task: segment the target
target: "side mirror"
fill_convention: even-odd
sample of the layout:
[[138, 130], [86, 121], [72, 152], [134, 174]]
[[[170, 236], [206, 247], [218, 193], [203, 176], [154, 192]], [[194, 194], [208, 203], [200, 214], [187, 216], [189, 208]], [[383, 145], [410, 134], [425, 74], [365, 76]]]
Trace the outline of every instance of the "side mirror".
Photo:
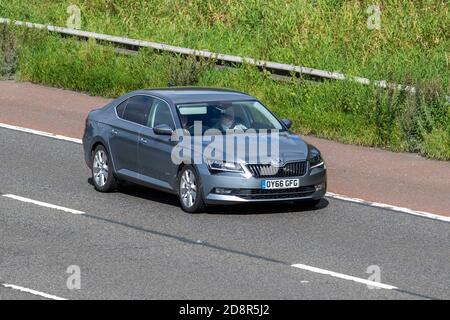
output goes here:
[[155, 126], [153, 129], [154, 133], [160, 135], [172, 135], [173, 131], [173, 129], [166, 124], [162, 124]]
[[292, 121], [288, 119], [282, 119], [282, 121], [287, 128], [290, 129], [292, 125]]

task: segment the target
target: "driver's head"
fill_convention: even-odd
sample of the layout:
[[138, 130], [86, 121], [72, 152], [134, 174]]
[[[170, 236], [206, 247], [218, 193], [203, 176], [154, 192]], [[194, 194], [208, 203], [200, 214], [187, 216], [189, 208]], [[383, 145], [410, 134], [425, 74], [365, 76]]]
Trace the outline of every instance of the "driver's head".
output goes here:
[[182, 126], [182, 127], [186, 129], [188, 122], [188, 117], [185, 115], [180, 115], [180, 119]]
[[224, 129], [228, 129], [231, 128], [234, 123], [235, 119], [235, 116], [233, 107], [228, 107], [222, 112], [221, 117], [221, 124]]

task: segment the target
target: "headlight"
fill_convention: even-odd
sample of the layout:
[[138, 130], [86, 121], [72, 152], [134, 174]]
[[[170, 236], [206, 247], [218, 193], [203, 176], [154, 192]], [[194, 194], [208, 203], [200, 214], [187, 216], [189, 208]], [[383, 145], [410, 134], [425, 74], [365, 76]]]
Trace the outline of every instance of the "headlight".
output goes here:
[[208, 166], [211, 171], [219, 171], [238, 172], [244, 172], [244, 171], [240, 163], [230, 162], [219, 160], [207, 160], [207, 162]]
[[321, 155], [319, 150], [312, 146], [309, 146], [309, 152], [308, 159], [310, 163], [310, 169], [323, 166], [324, 165], [324, 161]]

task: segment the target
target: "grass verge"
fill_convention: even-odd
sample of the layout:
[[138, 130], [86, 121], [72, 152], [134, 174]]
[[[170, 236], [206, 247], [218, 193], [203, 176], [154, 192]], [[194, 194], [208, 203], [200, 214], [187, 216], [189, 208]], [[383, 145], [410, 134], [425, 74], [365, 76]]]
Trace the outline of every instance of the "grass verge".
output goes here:
[[[160, 42], [197, 49], [206, 49], [217, 52], [240, 55], [333, 71], [337, 70], [352, 75], [364, 76], [370, 79], [400, 82], [410, 79], [414, 82], [440, 79], [448, 92], [450, 75], [449, 71], [450, 23], [449, 2], [440, 0], [418, 1], [390, 0], [386, 1], [360, 0], [244, 0], [88, 0], [9, 0], [0, 2], [0, 16], [20, 20], [64, 26], [72, 14], [67, 11], [69, 6], [77, 5], [81, 12], [81, 28], [85, 30]], [[379, 16], [369, 9], [372, 5], [378, 5]], [[378, 23], [379, 28], [368, 28], [370, 22]]]

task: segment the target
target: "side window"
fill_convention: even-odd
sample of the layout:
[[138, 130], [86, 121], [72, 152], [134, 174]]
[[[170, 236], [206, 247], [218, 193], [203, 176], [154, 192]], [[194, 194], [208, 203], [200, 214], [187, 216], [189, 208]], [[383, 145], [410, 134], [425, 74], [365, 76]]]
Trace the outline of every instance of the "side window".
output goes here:
[[128, 102], [128, 99], [119, 104], [116, 108], [117, 115], [121, 118], [123, 118], [123, 114], [126, 106]]
[[149, 114], [150, 110], [153, 100], [151, 97], [143, 95], [138, 95], [129, 99], [123, 114], [123, 119], [139, 124], [144, 125], [146, 124], [146, 120]]
[[155, 98], [155, 102], [152, 108], [152, 110], [147, 125], [152, 128], [159, 125], [163, 124], [167, 125], [173, 129], [175, 129], [175, 126], [171, 111], [169, 106], [163, 101], [156, 99]]

